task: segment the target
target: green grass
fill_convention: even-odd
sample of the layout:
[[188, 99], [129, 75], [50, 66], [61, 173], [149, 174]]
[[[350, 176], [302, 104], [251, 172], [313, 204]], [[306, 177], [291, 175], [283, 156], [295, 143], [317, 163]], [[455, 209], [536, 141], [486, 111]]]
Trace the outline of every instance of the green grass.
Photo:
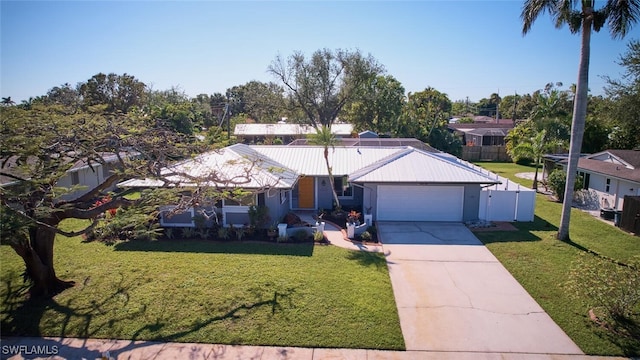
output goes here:
[[58, 237], [56, 241], [55, 259], [58, 275], [63, 279], [77, 281], [76, 286], [47, 301], [25, 301], [25, 287], [20, 276], [24, 265], [9, 246], [0, 246], [2, 295], [1, 322], [3, 335], [86, 337], [235, 344], [392, 349], [405, 349], [385, 259], [382, 255], [356, 252], [334, 247], [297, 244], [219, 243], [203, 241], [124, 242], [109, 246], [99, 243], [82, 243], [80, 238]]
[[[535, 222], [515, 224], [519, 231], [513, 232], [498, 232], [476, 233], [478, 237], [582, 350], [588, 354], [636, 356], [640, 354], [640, 340], [615, 335], [592, 322], [587, 315], [590, 305], [588, 299], [571, 297], [564, 286], [572, 264], [586, 250], [594, 251], [603, 256], [622, 262], [627, 262], [640, 254], [640, 238], [628, 234], [577, 209], [572, 210], [570, 230], [571, 242], [567, 243], [555, 239], [560, 220], [561, 204], [549, 200], [547, 196], [538, 194], [536, 199]], [[527, 186], [531, 186], [532, 181], [516, 178], [514, 173], [535, 171], [533, 167], [529, 167], [502, 163], [479, 163], [477, 164]]]

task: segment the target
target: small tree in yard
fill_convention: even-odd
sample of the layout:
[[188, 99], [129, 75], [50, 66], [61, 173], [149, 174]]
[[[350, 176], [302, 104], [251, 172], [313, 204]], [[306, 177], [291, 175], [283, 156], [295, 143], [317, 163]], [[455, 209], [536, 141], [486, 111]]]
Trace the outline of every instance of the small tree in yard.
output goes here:
[[541, 163], [542, 158], [544, 154], [553, 149], [560, 144], [558, 141], [548, 139], [546, 135], [546, 130], [542, 130], [532, 136], [522, 139], [516, 146], [510, 149], [509, 153], [512, 158], [529, 158], [534, 161], [535, 171], [532, 188], [537, 191], [538, 185], [538, 169]]
[[[182, 175], [165, 170], [171, 161], [183, 158], [198, 149], [188, 137], [172, 131], [160, 121], [142, 114], [104, 113], [104, 107], [94, 107], [85, 112], [74, 109], [70, 111], [57, 105], [35, 105], [28, 109], [5, 107], [0, 108], [0, 174], [3, 184], [0, 188], [1, 243], [9, 244], [24, 261], [26, 277], [31, 280], [31, 296], [51, 296], [73, 285], [73, 281], [63, 281], [57, 277], [54, 266], [54, 240], [57, 234], [68, 236], [78, 236], [96, 229], [124, 234], [127, 239], [151, 238], [157, 234], [158, 204], [177, 203], [179, 189], [175, 179]], [[113, 170], [101, 183], [81, 196], [72, 195], [81, 187], [64, 188], [57, 185], [77, 163], [94, 169], [98, 163]], [[182, 193], [178, 208], [202, 205], [209, 199], [224, 196], [219, 190], [199, 187], [202, 182], [209, 180], [220, 181], [219, 174], [208, 174], [206, 179], [189, 178], [194, 185], [189, 196]], [[143, 191], [139, 197], [129, 197], [133, 190], [107, 195], [113, 184], [131, 177], [146, 178], [160, 183], [159, 188]], [[74, 232], [63, 231], [59, 226], [64, 219], [86, 219], [89, 226]], [[117, 226], [102, 226], [108, 220]], [[107, 211], [119, 208], [117, 212], [104, 215]]]
[[[563, 202], [564, 198], [566, 183], [566, 172], [560, 169], [556, 169], [548, 176], [547, 182], [559, 202]], [[582, 186], [583, 180], [582, 176], [576, 176], [575, 180], [574, 189], [578, 189]]]
[[623, 325], [629, 322], [640, 322], [640, 315], [637, 310], [640, 303], [640, 259], [636, 258], [630, 265], [623, 265], [610, 260], [589, 254], [583, 253], [572, 265], [566, 287], [570, 294], [579, 299], [586, 299], [589, 306], [600, 320], [608, 322], [610, 326]]

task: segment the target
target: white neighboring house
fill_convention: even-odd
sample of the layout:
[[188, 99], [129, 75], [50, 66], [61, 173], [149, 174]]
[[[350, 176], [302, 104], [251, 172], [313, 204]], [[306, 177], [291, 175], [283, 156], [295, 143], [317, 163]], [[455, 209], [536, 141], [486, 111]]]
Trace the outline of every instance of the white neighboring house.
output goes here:
[[625, 195], [637, 196], [640, 195], [640, 150], [608, 150], [590, 155], [579, 159], [578, 167], [578, 171], [584, 180], [583, 188], [588, 190], [596, 194], [601, 208], [606, 209], [622, 210]]
[[[69, 188], [78, 185], [83, 187], [78, 190], [59, 197], [63, 200], [70, 200], [75, 199], [85, 194], [104, 182], [110, 176], [118, 161], [118, 156], [114, 153], [103, 153], [99, 155], [106, 161], [105, 166], [92, 160], [89, 164], [86, 160], [80, 160], [75, 163], [65, 176], [58, 181], [57, 186]], [[104, 190], [109, 191], [116, 188], [116, 183]], [[121, 153], [120, 156], [124, 158], [132, 156], [131, 154]]]

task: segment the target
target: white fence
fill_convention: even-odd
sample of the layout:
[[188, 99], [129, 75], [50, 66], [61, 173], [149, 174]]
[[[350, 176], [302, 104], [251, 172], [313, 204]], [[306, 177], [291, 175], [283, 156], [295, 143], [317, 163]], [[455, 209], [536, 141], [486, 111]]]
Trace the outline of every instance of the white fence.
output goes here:
[[479, 220], [494, 221], [518, 221], [529, 222], [534, 220], [536, 193], [533, 189], [528, 188], [470, 163], [465, 162], [465, 164], [490, 177], [497, 179], [502, 183], [483, 188], [480, 195], [479, 216]]

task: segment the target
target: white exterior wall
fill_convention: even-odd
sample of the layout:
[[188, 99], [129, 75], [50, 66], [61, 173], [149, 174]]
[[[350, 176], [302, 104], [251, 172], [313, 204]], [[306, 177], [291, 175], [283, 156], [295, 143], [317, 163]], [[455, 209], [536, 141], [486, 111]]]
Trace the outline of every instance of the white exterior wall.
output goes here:
[[[104, 182], [102, 164], [94, 164], [92, 169], [88, 167], [81, 168], [77, 170], [79, 183], [77, 184], [84, 187], [83, 189], [67, 194], [61, 197], [62, 200], [69, 200], [77, 198], [85, 194], [99, 185]], [[56, 185], [61, 187], [72, 188], [72, 172], [68, 172], [65, 176], [60, 179]]]
[[[602, 174], [590, 173], [589, 188], [597, 194], [599, 201], [599, 206], [602, 208], [612, 208], [618, 210], [622, 210], [625, 195], [629, 195], [636, 196], [640, 195], [640, 184], [639, 184], [624, 180], [608, 177]], [[606, 180], [610, 178], [609, 191], [606, 188]]]

